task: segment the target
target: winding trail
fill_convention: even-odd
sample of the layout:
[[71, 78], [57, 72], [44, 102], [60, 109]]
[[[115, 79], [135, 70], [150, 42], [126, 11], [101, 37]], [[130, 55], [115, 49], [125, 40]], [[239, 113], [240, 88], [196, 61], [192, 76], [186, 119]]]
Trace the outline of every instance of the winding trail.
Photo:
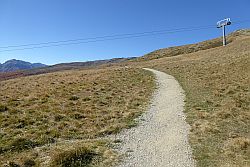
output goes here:
[[184, 99], [185, 97], [182, 89], [179, 84], [175, 79], [175, 78], [165, 73], [151, 69], [146, 69], [144, 70], [149, 70], [155, 74], [157, 79], [158, 88], [154, 95], [150, 108], [143, 116], [139, 118], [141, 121], [137, 127], [127, 130], [116, 136], [116, 139], [120, 139], [122, 142], [121, 148], [119, 148], [119, 151], [126, 155], [123, 162], [118, 167], [195, 167], [195, 162], [192, 158], [192, 152], [188, 142], [189, 125], [185, 121], [185, 116], [183, 112], [184, 108]]

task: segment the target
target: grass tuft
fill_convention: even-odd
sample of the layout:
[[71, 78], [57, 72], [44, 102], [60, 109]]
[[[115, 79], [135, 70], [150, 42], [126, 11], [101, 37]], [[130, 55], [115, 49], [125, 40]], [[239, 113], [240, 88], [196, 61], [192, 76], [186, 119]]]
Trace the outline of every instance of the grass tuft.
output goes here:
[[4, 105], [1, 105], [0, 103], [0, 112], [4, 112], [8, 110], [8, 107]]
[[24, 160], [23, 166], [26, 167], [32, 167], [36, 165], [35, 161], [31, 159], [28, 159]]
[[94, 158], [98, 156], [95, 152], [91, 150], [84, 147], [80, 148], [64, 151], [58, 154], [53, 157], [53, 161], [51, 167], [88, 167], [92, 162]]
[[38, 143], [32, 141], [28, 139], [22, 138], [18, 138], [14, 140], [9, 146], [9, 150], [13, 151], [17, 151], [19, 152], [21, 151], [30, 149], [35, 147], [38, 146]]
[[74, 101], [79, 100], [79, 97], [75, 95], [73, 96], [72, 96], [68, 99]]
[[20, 165], [14, 162], [9, 162], [8, 167], [22, 167]]

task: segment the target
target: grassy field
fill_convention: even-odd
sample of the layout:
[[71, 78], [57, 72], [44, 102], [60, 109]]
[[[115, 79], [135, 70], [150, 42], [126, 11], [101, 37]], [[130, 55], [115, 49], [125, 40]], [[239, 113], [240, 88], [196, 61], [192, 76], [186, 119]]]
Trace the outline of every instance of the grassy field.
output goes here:
[[230, 44], [225, 47], [220, 46], [219, 39], [212, 40], [190, 45], [166, 49], [161, 49], [134, 60], [121, 64], [121, 66], [127, 65], [133, 68], [113, 67], [103, 67], [103, 69], [81, 70], [75, 70], [18, 78], [0, 82], [0, 166], [6, 164], [11, 167], [26, 166], [46, 166], [50, 167], [63, 166], [109, 166], [116, 162], [118, 158], [116, 153], [112, 149], [113, 141], [105, 140], [99, 138], [107, 135], [117, 133], [123, 128], [128, 128], [136, 125], [134, 118], [141, 114], [147, 105], [155, 86], [152, 74], [139, 68], [147, 67], [163, 71], [176, 77], [186, 92], [186, 110], [187, 120], [191, 127], [190, 140], [193, 149], [194, 157], [197, 161], [199, 167], [243, 167], [250, 166], [250, 62], [250, 31], [239, 31], [229, 36]]
[[180, 82], [186, 93], [186, 106], [187, 122], [191, 125], [190, 142], [194, 151], [194, 157], [197, 161], [199, 167], [235, 167], [242, 166], [240, 167], [250, 166], [250, 77], [250, 32], [244, 32], [241, 36], [240, 33], [234, 34], [234, 41], [225, 47], [218, 47], [192, 53], [180, 55], [173, 57], [169, 57], [148, 61], [142, 61], [133, 65], [138, 66], [149, 67], [163, 71], [176, 77]]
[[128, 128], [136, 125], [134, 118], [141, 114], [143, 110], [147, 105], [154, 88], [154, 78], [151, 73], [141, 69], [131, 68], [107, 68], [109, 69], [86, 70], [74, 70], [19, 78], [0, 82], [0, 166], [34, 166], [104, 166], [112, 164], [116, 160], [116, 155], [111, 149], [112, 142], [98, 138], [119, 132], [123, 128]]

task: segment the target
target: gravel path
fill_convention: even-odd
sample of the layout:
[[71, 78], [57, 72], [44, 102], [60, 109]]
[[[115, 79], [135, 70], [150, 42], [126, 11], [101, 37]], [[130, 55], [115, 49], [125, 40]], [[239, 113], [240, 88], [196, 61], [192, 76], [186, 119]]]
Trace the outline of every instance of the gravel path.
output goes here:
[[120, 167], [195, 167], [195, 162], [192, 158], [192, 153], [188, 141], [189, 126], [185, 121], [185, 116], [183, 112], [184, 108], [184, 97], [183, 90], [175, 79], [171, 75], [151, 69], [144, 69], [153, 72], [156, 76], [158, 85], [158, 89], [154, 95], [151, 106], [148, 111], [139, 119], [140, 121], [139, 126], [125, 131], [115, 137], [123, 142], [119, 150], [123, 154], [127, 155], [119, 166]]

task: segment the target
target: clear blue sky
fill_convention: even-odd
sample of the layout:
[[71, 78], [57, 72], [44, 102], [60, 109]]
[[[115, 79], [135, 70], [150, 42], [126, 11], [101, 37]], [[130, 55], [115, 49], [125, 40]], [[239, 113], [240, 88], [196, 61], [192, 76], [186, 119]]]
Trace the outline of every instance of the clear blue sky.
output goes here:
[[[84, 38], [117, 34], [131, 33], [196, 26], [213, 25], [219, 20], [227, 17], [231, 17], [232, 21], [237, 21], [250, 19], [250, 0], [244, 0], [231, 1], [225, 0], [208, 0], [206, 1], [198, 0], [108, 0], [0, 0], [0, 47], [12, 45], [16, 45], [54, 41], [80, 38]], [[170, 34], [165, 34], [154, 36], [92, 43], [55, 47], [29, 50], [5, 52], [0, 52], [0, 63], [12, 58], [33, 62], [39, 62], [47, 64], [54, 64], [64, 62], [82, 61], [111, 58], [116, 57], [126, 57], [139, 56], [157, 49], [166, 47], [191, 43], [213, 38], [221, 35], [221, 31], [215, 28], [203, 30]], [[250, 21], [243, 24], [228, 26], [228, 33], [240, 28], [250, 28]]]

